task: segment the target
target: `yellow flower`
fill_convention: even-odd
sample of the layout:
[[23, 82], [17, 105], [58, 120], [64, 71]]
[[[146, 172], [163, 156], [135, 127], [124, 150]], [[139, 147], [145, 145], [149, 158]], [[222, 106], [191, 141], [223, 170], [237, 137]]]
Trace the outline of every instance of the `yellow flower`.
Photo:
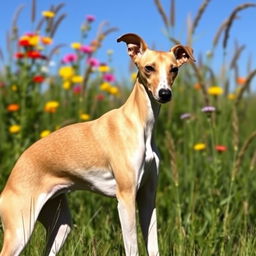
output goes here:
[[212, 86], [208, 88], [208, 93], [211, 95], [217, 96], [223, 94], [223, 89], [221, 87], [217, 86]]
[[66, 90], [69, 90], [71, 87], [71, 83], [69, 81], [65, 81], [62, 86], [64, 86], [62, 87]]
[[43, 11], [42, 14], [44, 17], [49, 18], [53, 18], [55, 15], [55, 13], [51, 11]]
[[9, 128], [9, 132], [13, 134], [19, 133], [21, 129], [21, 126], [19, 125], [11, 125]]
[[59, 75], [64, 79], [69, 79], [74, 76], [75, 72], [74, 68], [70, 66], [64, 66], [60, 68], [59, 71]]
[[197, 151], [201, 151], [206, 149], [206, 144], [202, 143], [198, 143], [194, 145], [193, 149]]
[[131, 81], [135, 81], [137, 77], [137, 72], [133, 72], [131, 75]]
[[107, 91], [108, 92], [111, 87], [111, 85], [107, 82], [103, 82], [100, 86], [100, 90], [105, 91]]
[[85, 113], [81, 113], [80, 115], [80, 119], [84, 121], [86, 121], [90, 119], [90, 115]]
[[82, 83], [83, 81], [83, 77], [78, 75], [72, 77], [72, 82], [75, 83]]
[[49, 101], [45, 104], [44, 108], [45, 112], [54, 113], [55, 113], [57, 109], [59, 106], [59, 102], [55, 101]]
[[43, 138], [49, 135], [51, 132], [50, 130], [44, 130], [40, 133], [40, 137]]
[[231, 93], [229, 94], [228, 95], [228, 99], [230, 100], [234, 100], [236, 97], [235, 93]]
[[48, 37], [41, 37], [41, 42], [45, 45], [53, 44], [52, 43], [52, 38]]
[[112, 85], [109, 89], [109, 93], [113, 95], [115, 95], [119, 94], [119, 89], [117, 87], [113, 86]]
[[110, 71], [110, 67], [107, 65], [100, 65], [98, 68], [99, 71], [102, 72], [109, 72]]
[[78, 50], [81, 48], [81, 44], [78, 42], [74, 42], [72, 43], [71, 44], [71, 48]]
[[16, 90], [17, 92], [18, 88], [16, 85], [12, 85], [11, 88], [11, 90], [15, 92]]
[[30, 36], [28, 39], [29, 43], [29, 45], [34, 46], [38, 45], [39, 43], [39, 36], [37, 35], [32, 35], [34, 36]]

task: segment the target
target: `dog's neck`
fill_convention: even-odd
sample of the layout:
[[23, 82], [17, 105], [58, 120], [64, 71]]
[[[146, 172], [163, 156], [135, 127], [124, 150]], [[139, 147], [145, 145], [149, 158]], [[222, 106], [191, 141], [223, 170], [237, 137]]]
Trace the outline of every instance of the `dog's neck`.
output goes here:
[[152, 94], [144, 83], [143, 82], [138, 75], [133, 89], [128, 99], [124, 105], [123, 106], [125, 112], [133, 119], [139, 118], [138, 122], [139, 121], [144, 129], [148, 130], [149, 133], [152, 133], [153, 128], [158, 116], [160, 109], [160, 104], [154, 99]]

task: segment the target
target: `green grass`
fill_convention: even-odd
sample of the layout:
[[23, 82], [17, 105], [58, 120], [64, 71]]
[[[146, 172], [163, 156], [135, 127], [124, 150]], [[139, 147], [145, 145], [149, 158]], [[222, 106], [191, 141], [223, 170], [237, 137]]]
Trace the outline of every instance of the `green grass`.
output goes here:
[[[252, 157], [255, 147], [255, 143], [249, 147], [234, 180], [232, 182], [232, 172], [237, 153], [232, 146], [232, 130], [230, 113], [232, 104], [223, 97], [219, 99], [219, 110], [212, 121], [206, 114], [201, 112], [201, 95], [191, 87], [185, 89], [182, 85], [182, 78], [186, 73], [181, 71], [180, 76], [181, 78], [175, 86], [175, 96], [172, 103], [162, 106], [156, 129], [156, 139], [161, 155], [161, 160], [157, 199], [159, 243], [161, 255], [255, 255], [256, 242], [255, 237], [255, 214], [256, 174], [255, 165], [250, 167]], [[124, 255], [121, 232], [116, 207], [116, 200], [103, 197], [92, 193], [78, 191], [69, 195], [69, 201], [74, 223], [74, 228], [65, 245], [60, 255]], [[241, 145], [256, 125], [256, 122], [251, 111], [255, 106], [254, 98], [246, 98], [243, 102], [243, 109], [240, 116], [240, 139]], [[27, 248], [23, 255], [41, 255], [44, 245], [43, 227], [38, 225]], [[206, 149], [202, 151], [195, 151], [192, 146], [199, 141], [207, 144]], [[227, 152], [217, 153], [213, 147], [217, 144], [227, 145]], [[180, 120], [180, 113], [189, 112], [193, 114], [193, 118], [189, 120]], [[171, 159], [171, 152], [168, 133], [170, 134], [175, 148], [175, 159]], [[144, 245], [140, 234], [139, 244], [141, 253], [145, 255]], [[174, 160], [177, 168], [177, 173], [172, 173], [171, 164]], [[10, 169], [15, 158], [11, 158], [5, 172]], [[4, 185], [6, 174], [1, 179], [1, 187]]]

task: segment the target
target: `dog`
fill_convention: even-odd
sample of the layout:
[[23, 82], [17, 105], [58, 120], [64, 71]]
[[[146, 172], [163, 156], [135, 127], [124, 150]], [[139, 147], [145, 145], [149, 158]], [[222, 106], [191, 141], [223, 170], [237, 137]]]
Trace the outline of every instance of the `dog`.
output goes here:
[[37, 141], [24, 151], [16, 163], [9, 177], [0, 197], [0, 214], [4, 231], [4, 241], [0, 256], [15, 256], [20, 254], [30, 238], [35, 223], [38, 219], [44, 226], [47, 232], [47, 238], [45, 254], [53, 256], [58, 253], [71, 230], [72, 224], [70, 213], [66, 198], [66, 192], [80, 189], [93, 191], [107, 196], [116, 198], [118, 202], [118, 211], [122, 232], [126, 256], [139, 256], [137, 241], [136, 222], [136, 204], [138, 209], [140, 223], [147, 250], [148, 255], [153, 256], [159, 255], [157, 232], [157, 223], [155, 202], [159, 162], [159, 158], [153, 137], [153, 131], [159, 112], [161, 104], [169, 102], [172, 97], [172, 86], [182, 64], [194, 61], [193, 51], [189, 46], [176, 45], [168, 52], [151, 50], [140, 36], [130, 33], [120, 37], [116, 42], [126, 42], [128, 53], [138, 70], [136, 81], [132, 91], [126, 102], [120, 108], [109, 111], [94, 121], [73, 124], [60, 129]]

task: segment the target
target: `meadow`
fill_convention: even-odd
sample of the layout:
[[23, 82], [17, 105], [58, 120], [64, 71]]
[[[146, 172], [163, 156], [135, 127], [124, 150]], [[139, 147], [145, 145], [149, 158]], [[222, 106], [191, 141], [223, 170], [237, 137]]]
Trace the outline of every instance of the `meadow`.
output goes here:
[[[214, 48], [222, 41], [223, 49], [228, 50], [230, 29], [238, 16], [256, 4], [245, 3], [230, 11], [230, 15], [217, 32], [213, 41], [212, 50], [205, 59], [198, 60], [195, 64], [182, 68], [173, 88], [174, 94], [172, 102], [162, 106], [155, 134], [161, 157], [160, 172], [157, 199], [159, 244], [161, 255], [206, 255], [223, 255], [241, 256], [256, 255], [256, 120], [255, 116], [256, 100], [253, 84], [256, 71], [248, 65], [247, 76], [241, 77], [239, 71], [239, 60], [244, 47], [238, 45], [229, 63], [225, 62], [222, 73], [217, 73], [211, 66], [211, 61], [215, 56]], [[117, 81], [115, 71], [111, 66], [111, 59], [115, 57], [111, 51], [107, 53], [109, 57], [108, 63], [103, 63], [95, 56], [107, 36], [114, 31], [115, 27], [107, 27], [102, 22], [95, 33], [94, 21], [96, 17], [87, 15], [81, 26], [81, 38], [76, 42], [70, 42], [70, 53], [63, 56], [58, 55], [63, 44], [53, 43], [54, 34], [65, 17], [62, 3], [42, 12], [41, 20], [35, 20], [33, 6], [31, 13], [31, 21], [35, 30], [24, 34], [18, 27], [18, 19], [21, 9], [17, 10], [8, 39], [8, 61], [2, 68], [0, 74], [0, 192], [15, 161], [24, 150], [35, 141], [68, 124], [95, 119], [107, 111], [120, 106], [127, 99], [136, 75], [134, 67], [128, 75], [125, 86]], [[124, 255], [121, 231], [118, 218], [117, 201], [84, 191], [77, 191], [68, 196], [74, 227], [60, 255], [114, 255]], [[27, 247], [22, 255], [43, 255], [45, 230], [38, 224]], [[163, 9], [161, 2], [156, 0], [155, 3], [167, 32], [176, 24], [172, 19], [174, 1], [171, 1], [171, 11]], [[203, 1], [189, 29], [188, 40], [191, 44], [197, 27], [209, 1]], [[139, 245], [141, 255], [146, 255], [141, 233], [139, 233]], [[56, 72], [50, 74], [49, 69], [53, 59], [57, 63]], [[178, 41], [169, 34], [164, 39], [173, 43]], [[95, 35], [95, 39], [91, 41], [87, 39], [89, 33]], [[2, 244], [2, 226], [0, 226], [0, 248]]]

